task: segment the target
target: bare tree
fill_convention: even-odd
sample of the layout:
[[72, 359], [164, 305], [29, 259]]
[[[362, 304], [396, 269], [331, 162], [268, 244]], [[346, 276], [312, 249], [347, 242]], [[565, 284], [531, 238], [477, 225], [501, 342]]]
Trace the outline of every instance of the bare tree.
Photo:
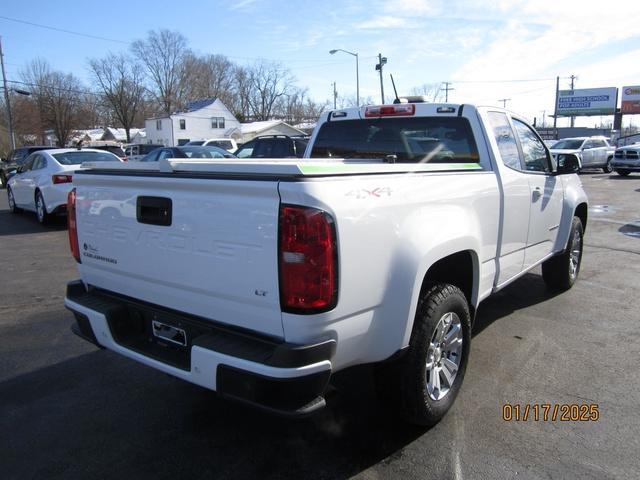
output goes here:
[[309, 98], [307, 88], [292, 87], [291, 92], [280, 98], [275, 107], [276, 116], [283, 119], [290, 124], [295, 124], [307, 121], [316, 121], [322, 111], [324, 111], [329, 105], [328, 100], [323, 103], [318, 103]]
[[433, 103], [444, 100], [444, 92], [442, 89], [442, 83], [433, 83], [429, 84], [425, 84], [415, 87], [410, 90], [411, 95], [417, 95], [424, 96]]
[[242, 122], [246, 121], [250, 116], [249, 98], [251, 90], [251, 73], [248, 68], [240, 66], [235, 66], [233, 74], [233, 87], [230, 101], [227, 105], [239, 121]]
[[247, 101], [251, 115], [256, 120], [267, 120], [271, 118], [274, 113], [274, 107], [280, 98], [292, 92], [294, 85], [294, 79], [289, 70], [277, 63], [268, 62], [263, 60], [256, 63], [250, 70], [250, 89]]
[[70, 137], [78, 122], [78, 114], [81, 97], [85, 91], [80, 81], [73, 75], [51, 70], [47, 62], [39, 58], [30, 63], [22, 73], [22, 77], [25, 83], [29, 85], [31, 90], [31, 97], [35, 103], [40, 115], [43, 128], [51, 128], [56, 136], [58, 146], [64, 146]]
[[186, 97], [191, 100], [217, 97], [225, 104], [229, 103], [233, 95], [234, 79], [234, 72], [235, 66], [228, 58], [222, 55], [207, 55], [200, 58], [192, 54], [186, 57], [185, 62], [185, 66], [188, 82], [186, 86]]
[[159, 31], [150, 31], [146, 39], [136, 41], [132, 44], [131, 49], [134, 55], [146, 68], [151, 85], [151, 91], [159, 103], [163, 113], [170, 114], [182, 106], [187, 85], [187, 76], [186, 59], [191, 53], [187, 45], [187, 39], [180, 33], [164, 29]]
[[[337, 100], [337, 104], [338, 108], [343, 108], [356, 107], [358, 104], [358, 102], [355, 94], [350, 96], [338, 96]], [[375, 105], [376, 103], [371, 95], [366, 97], [360, 97], [360, 106], [367, 105]]]
[[118, 121], [126, 131], [126, 141], [130, 143], [130, 131], [135, 121], [137, 112], [142, 102], [145, 90], [143, 83], [143, 75], [142, 66], [131, 58], [123, 54], [116, 55], [110, 54], [101, 59], [93, 59], [89, 61], [90, 70], [93, 76], [94, 81], [106, 103], [109, 105]]
[[88, 92], [79, 96], [78, 117], [78, 128], [89, 129], [103, 127], [106, 125], [113, 125], [118, 121], [112, 109], [108, 103], [104, 101], [102, 94], [97, 92]]

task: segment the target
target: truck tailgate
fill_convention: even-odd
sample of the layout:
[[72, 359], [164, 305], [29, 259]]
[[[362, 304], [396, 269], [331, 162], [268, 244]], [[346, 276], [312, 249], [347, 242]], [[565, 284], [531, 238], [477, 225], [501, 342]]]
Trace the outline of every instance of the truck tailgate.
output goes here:
[[226, 324], [237, 326], [278, 337], [283, 337], [278, 285], [277, 234], [279, 203], [277, 179], [266, 180], [178, 178], [167, 175], [106, 175], [93, 173], [74, 176], [77, 198], [76, 206], [79, 243], [82, 263], [78, 266], [83, 279], [88, 284], [131, 297]]

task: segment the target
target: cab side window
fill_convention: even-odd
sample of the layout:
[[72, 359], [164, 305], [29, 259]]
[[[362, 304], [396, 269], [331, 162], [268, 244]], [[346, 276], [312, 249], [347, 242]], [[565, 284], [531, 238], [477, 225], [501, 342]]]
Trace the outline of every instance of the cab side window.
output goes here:
[[517, 133], [522, 151], [525, 168], [526, 172], [550, 172], [550, 164], [547, 151], [543, 143], [528, 125], [516, 119], [512, 119]]
[[494, 135], [503, 163], [508, 167], [515, 170], [521, 171], [522, 169], [518, 148], [514, 133], [506, 115], [501, 112], [489, 112], [488, 114]]
[[44, 169], [47, 165], [46, 159], [41, 155], [37, 154], [33, 154], [35, 155], [35, 157], [31, 170], [37, 170]]
[[21, 172], [24, 172], [32, 170], [34, 163], [39, 156], [38, 154], [32, 154], [26, 158], [21, 168]]
[[251, 141], [246, 143], [241, 147], [238, 150], [235, 154], [238, 158], [248, 158], [253, 156], [253, 151], [256, 144], [256, 142], [255, 141]]

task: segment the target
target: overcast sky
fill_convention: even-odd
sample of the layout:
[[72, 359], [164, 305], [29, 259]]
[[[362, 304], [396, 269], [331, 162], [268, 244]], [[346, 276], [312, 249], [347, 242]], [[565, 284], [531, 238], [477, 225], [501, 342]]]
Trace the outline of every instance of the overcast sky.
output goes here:
[[[507, 107], [532, 119], [553, 113], [556, 75], [561, 77], [561, 88], [568, 88], [570, 75], [577, 75], [576, 88], [618, 87], [640, 84], [640, 1], [540, 0], [447, 1], [441, 0], [295, 1], [258, 0], [161, 2], [112, 0], [108, 2], [2, 0], [0, 23], [8, 79], [18, 79], [21, 67], [35, 57], [47, 58], [54, 68], [72, 72], [87, 81], [86, 59], [128, 49], [128, 42], [144, 37], [149, 29], [169, 28], [185, 34], [195, 52], [223, 54], [241, 65], [262, 58], [278, 61], [292, 70], [300, 86], [307, 87], [312, 97], [321, 101], [330, 99], [334, 80], [341, 96], [355, 95], [355, 58], [343, 53], [329, 55], [330, 49], [342, 49], [359, 53], [361, 96], [380, 100], [379, 78], [375, 69], [378, 52], [388, 58], [384, 77], [387, 100], [392, 90], [388, 74], [392, 72], [400, 94], [422, 84], [452, 82], [449, 101], [501, 105], [500, 99], [508, 99]], [[106, 39], [94, 39], [20, 23], [2, 17], [98, 36]], [[591, 126], [601, 118], [580, 119], [579, 124]], [[640, 123], [638, 116], [626, 116], [625, 123]]]

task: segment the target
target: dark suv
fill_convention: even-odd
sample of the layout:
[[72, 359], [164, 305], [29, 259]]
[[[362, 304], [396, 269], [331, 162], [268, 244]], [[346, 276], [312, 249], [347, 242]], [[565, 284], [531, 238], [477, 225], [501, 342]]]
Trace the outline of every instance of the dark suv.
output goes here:
[[239, 158], [302, 158], [309, 139], [308, 137], [291, 137], [284, 135], [270, 135], [257, 137], [243, 144], [233, 153]]
[[14, 174], [18, 167], [22, 166], [28, 156], [33, 152], [46, 149], [53, 149], [58, 147], [44, 146], [25, 146], [14, 149], [10, 152], [9, 157], [0, 164], [0, 186], [7, 188], [6, 187], [8, 179]]

